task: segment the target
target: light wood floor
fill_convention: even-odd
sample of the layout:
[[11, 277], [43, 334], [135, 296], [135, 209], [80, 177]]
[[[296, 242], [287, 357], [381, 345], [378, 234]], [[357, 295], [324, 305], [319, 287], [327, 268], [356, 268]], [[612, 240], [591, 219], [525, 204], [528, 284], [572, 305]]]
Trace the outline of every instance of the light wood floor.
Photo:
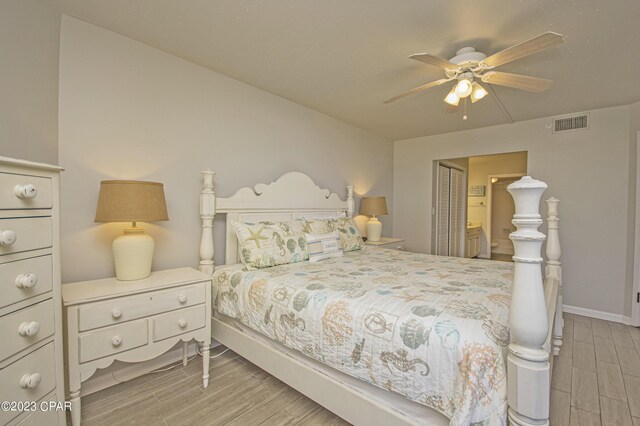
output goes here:
[[551, 425], [604, 425], [627, 425], [640, 426], [640, 329], [616, 323], [593, 319], [576, 315], [565, 314], [564, 342], [559, 355], [555, 359], [552, 384], [551, 403]]
[[[212, 375], [208, 389], [202, 389], [200, 358], [195, 359], [186, 367], [179, 367], [166, 372], [150, 374], [82, 398], [83, 425], [183, 425], [190, 424], [213, 425], [346, 425], [343, 420], [230, 351], [212, 361]], [[626, 425], [640, 426], [640, 329], [565, 313], [565, 339], [559, 356], [555, 357], [551, 399], [551, 426]]]
[[[209, 385], [206, 389], [202, 388], [202, 366], [200, 356], [193, 360], [185, 367], [181, 366], [169, 371], [146, 375], [87, 396], [82, 398], [82, 413], [83, 425], [115, 426], [120, 425], [242, 425], [348, 425], [348, 423], [229, 350], [224, 355], [211, 360], [211, 375]], [[221, 352], [224, 347], [214, 349], [213, 354]]]

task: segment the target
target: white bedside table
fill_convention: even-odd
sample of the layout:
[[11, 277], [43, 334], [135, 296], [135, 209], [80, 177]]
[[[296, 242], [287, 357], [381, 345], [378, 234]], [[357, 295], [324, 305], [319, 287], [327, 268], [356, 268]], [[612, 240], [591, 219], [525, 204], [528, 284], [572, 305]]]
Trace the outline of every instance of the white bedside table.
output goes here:
[[72, 424], [79, 426], [81, 419], [81, 383], [91, 377], [97, 369], [107, 367], [115, 361], [140, 362], [154, 358], [166, 352], [178, 342], [183, 341], [183, 365], [187, 363], [187, 345], [193, 338], [202, 344], [203, 386], [208, 387], [209, 355], [211, 340], [211, 276], [191, 268], [180, 268], [152, 273], [149, 278], [133, 281], [118, 281], [114, 278], [67, 284], [62, 285], [62, 297], [66, 315], [68, 368]]
[[366, 241], [365, 244], [367, 245], [384, 248], [398, 250], [404, 250], [404, 239], [388, 237], [381, 237], [380, 241], [374, 242]]

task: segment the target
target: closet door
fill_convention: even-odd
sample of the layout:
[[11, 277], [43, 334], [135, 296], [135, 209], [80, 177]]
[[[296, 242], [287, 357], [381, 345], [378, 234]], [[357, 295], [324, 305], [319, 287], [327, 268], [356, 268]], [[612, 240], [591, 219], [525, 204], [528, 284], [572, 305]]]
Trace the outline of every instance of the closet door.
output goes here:
[[465, 193], [464, 192], [464, 173], [460, 170], [451, 168], [450, 171], [450, 180], [449, 233], [449, 250], [448, 255], [451, 256], [463, 257], [463, 253], [461, 253], [462, 244], [462, 239], [465, 232], [464, 223], [464, 216], [463, 205]]
[[446, 256], [449, 254], [449, 224], [450, 202], [450, 169], [439, 164], [438, 169], [437, 205], [436, 220], [436, 254]]

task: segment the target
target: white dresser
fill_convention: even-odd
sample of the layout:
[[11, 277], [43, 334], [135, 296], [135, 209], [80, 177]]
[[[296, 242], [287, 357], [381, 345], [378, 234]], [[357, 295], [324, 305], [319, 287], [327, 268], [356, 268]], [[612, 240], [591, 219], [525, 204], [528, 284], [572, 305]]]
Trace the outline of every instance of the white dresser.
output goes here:
[[0, 424], [41, 425], [66, 425], [65, 413], [61, 408], [49, 407], [48, 402], [64, 402], [63, 341], [60, 284], [59, 229], [59, 174], [62, 169], [54, 166], [0, 157], [0, 275], [2, 282], [0, 307], [0, 401], [14, 402], [0, 411]]

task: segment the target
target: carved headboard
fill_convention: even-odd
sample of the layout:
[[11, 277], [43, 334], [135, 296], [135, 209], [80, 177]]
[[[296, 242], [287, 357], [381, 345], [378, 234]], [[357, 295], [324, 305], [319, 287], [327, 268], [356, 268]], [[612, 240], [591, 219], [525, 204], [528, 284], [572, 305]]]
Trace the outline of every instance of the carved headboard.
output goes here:
[[202, 235], [200, 249], [200, 270], [211, 275], [214, 271], [213, 220], [216, 213], [226, 214], [225, 238], [225, 265], [239, 263], [237, 238], [231, 222], [237, 221], [283, 220], [314, 217], [329, 217], [345, 212], [350, 218], [354, 212], [353, 186], [347, 186], [347, 199], [343, 201], [338, 195], [316, 185], [310, 177], [300, 172], [288, 172], [270, 184], [256, 184], [254, 188], [244, 187], [228, 198], [215, 198], [213, 180], [215, 173], [211, 171], [202, 171], [204, 181], [200, 202], [200, 213], [202, 221]]

